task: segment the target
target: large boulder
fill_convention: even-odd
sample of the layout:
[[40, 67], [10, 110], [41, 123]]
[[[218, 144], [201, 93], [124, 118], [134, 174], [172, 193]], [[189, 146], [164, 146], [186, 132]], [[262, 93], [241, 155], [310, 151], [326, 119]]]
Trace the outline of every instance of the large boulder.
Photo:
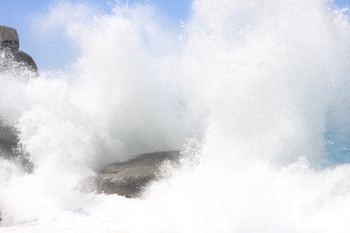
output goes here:
[[152, 181], [162, 178], [162, 173], [160, 169], [165, 162], [169, 162], [175, 164], [179, 163], [180, 153], [177, 151], [169, 151], [165, 152], [160, 152], [144, 154], [126, 162], [114, 163], [107, 166], [99, 172], [95, 181], [99, 192], [107, 194], [118, 194], [130, 198], [137, 197], [147, 185]]
[[12, 28], [4, 26], [0, 26], [0, 71], [3, 72], [16, 70], [20, 70], [22, 72], [26, 70], [29, 70], [36, 73], [37, 71], [37, 67], [34, 61], [31, 56], [30, 56], [24, 52], [19, 50], [19, 42], [18, 35], [16, 30]]

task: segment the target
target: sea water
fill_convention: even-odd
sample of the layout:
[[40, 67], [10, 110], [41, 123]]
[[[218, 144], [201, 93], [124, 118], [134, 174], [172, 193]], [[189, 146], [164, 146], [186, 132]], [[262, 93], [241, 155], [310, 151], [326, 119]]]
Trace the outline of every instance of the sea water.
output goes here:
[[[11, 74], [2, 74], [0, 86], [0, 111], [3, 122], [16, 128], [20, 141], [20, 150], [27, 154], [33, 166], [32, 173], [8, 159], [0, 158], [0, 206], [2, 218], [0, 232], [168, 232], [307, 233], [350, 232], [350, 169], [349, 162], [350, 108], [350, 26], [348, 10], [336, 8], [330, 1], [322, 0], [195, 0], [192, 4], [191, 17], [180, 28], [171, 24], [149, 5], [117, 3], [110, 14], [102, 14], [85, 4], [62, 2], [54, 5], [34, 23], [41, 30], [48, 33], [52, 30], [62, 30], [79, 52], [74, 63], [62, 71], [41, 71], [38, 78], [28, 79]], [[96, 194], [86, 178], [93, 177], [100, 168], [113, 161], [124, 161], [141, 153], [178, 149], [182, 151], [181, 166], [175, 167], [165, 164], [162, 169], [167, 178], [150, 184], [139, 199], [129, 199], [116, 195]]]

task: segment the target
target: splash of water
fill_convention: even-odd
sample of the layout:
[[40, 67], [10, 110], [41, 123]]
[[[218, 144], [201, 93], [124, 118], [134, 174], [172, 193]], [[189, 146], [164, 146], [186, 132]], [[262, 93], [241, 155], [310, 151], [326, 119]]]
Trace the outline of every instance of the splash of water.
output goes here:
[[[191, 18], [180, 33], [172, 30], [158, 21], [151, 7], [140, 5], [117, 5], [111, 15], [100, 15], [86, 5], [65, 3], [54, 5], [44, 17], [42, 29], [62, 27], [80, 51], [80, 57], [66, 73], [47, 72], [29, 82], [13, 79], [8, 82], [2, 82], [0, 106], [3, 118], [15, 125], [18, 130], [22, 149], [29, 153], [35, 166], [33, 173], [27, 174], [10, 161], [0, 159], [1, 177], [0, 204], [4, 218], [1, 228], [4, 232], [56, 232], [110, 232], [260, 232], [346, 232], [350, 225], [348, 221], [350, 198], [350, 168], [347, 164], [333, 165], [338, 152], [325, 144], [349, 131], [349, 65], [350, 25], [346, 10], [335, 9], [328, 1], [226, 0], [218, 2], [213, 0], [195, 0], [193, 5]], [[184, 152], [183, 166], [179, 168], [164, 167], [170, 178], [151, 184], [141, 200], [130, 200], [114, 195], [108, 196], [82, 192], [78, 187], [82, 180], [110, 161], [125, 160], [138, 153], [182, 148]], [[347, 144], [348, 138], [338, 137], [341, 145]], [[190, 138], [198, 143], [187, 143]]]

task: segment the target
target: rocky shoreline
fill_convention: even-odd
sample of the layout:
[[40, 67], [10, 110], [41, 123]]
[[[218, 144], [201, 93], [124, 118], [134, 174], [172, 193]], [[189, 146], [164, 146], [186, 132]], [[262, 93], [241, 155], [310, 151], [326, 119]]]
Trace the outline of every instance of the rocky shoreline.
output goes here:
[[[152, 181], [163, 178], [161, 168], [164, 163], [169, 163], [175, 166], [179, 164], [180, 158], [180, 152], [175, 150], [172, 151], [158, 152], [142, 154], [137, 156], [133, 159], [123, 162], [118, 162], [107, 165], [97, 173], [95, 177], [90, 177], [88, 180], [89, 185], [94, 187], [88, 189], [96, 191], [97, 193], [112, 194], [116, 194], [130, 198], [138, 197], [145, 187]], [[0, 124], [0, 157], [5, 159], [14, 160], [28, 172], [32, 172], [33, 167], [27, 155], [18, 151], [18, 139], [15, 130], [8, 126]]]

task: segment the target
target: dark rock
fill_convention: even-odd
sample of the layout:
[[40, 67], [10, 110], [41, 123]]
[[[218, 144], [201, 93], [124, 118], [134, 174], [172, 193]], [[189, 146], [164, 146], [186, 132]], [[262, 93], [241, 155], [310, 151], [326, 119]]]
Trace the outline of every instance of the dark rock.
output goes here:
[[37, 73], [37, 67], [33, 59], [29, 55], [24, 52], [19, 50], [19, 42], [18, 35], [16, 30], [10, 27], [0, 26], [0, 71], [3, 72], [8, 71], [12, 71], [18, 69], [21, 71], [28, 69], [33, 72]]
[[17, 147], [18, 141], [17, 135], [13, 127], [8, 126], [0, 122], [0, 152], [9, 156], [14, 156], [14, 151]]
[[[26, 76], [31, 77], [35, 76], [37, 72], [37, 67], [33, 59], [27, 54], [19, 50], [19, 41], [17, 31], [13, 28], [8, 27], [4, 26], [0, 26], [0, 73], [8, 73], [15, 74], [16, 77], [18, 77], [22, 74]], [[6, 124], [2, 121], [1, 112], [0, 113], [0, 157], [7, 159], [15, 160], [29, 170], [31, 170], [32, 166], [29, 161], [28, 155], [19, 151], [18, 148], [19, 141], [17, 136], [17, 132], [13, 126]], [[29, 73], [26, 71], [30, 71]]]
[[28, 68], [33, 72], [37, 72], [37, 68], [36, 64], [31, 56], [30, 56], [26, 53], [22, 51], [17, 51], [12, 55], [14, 55], [14, 59], [18, 64], [20, 66]]
[[7, 48], [14, 51], [18, 51], [19, 47], [19, 41], [17, 31], [13, 28], [8, 27], [4, 26], [0, 26], [0, 47], [5, 48]]
[[118, 194], [130, 198], [138, 196], [146, 185], [151, 181], [162, 178], [160, 170], [161, 165], [166, 161], [177, 164], [179, 162], [180, 154], [178, 151], [170, 151], [166, 152], [162, 152], [150, 153], [141, 155], [134, 159], [127, 161], [128, 162], [114, 163], [109, 165], [99, 172], [96, 179], [97, 191], [107, 194]]
[[32, 172], [34, 166], [30, 160], [30, 158], [29, 154], [24, 152], [19, 149], [19, 140], [17, 134], [17, 132], [14, 127], [7, 125], [0, 121], [0, 158], [4, 159], [11, 160], [22, 167], [26, 172]]

